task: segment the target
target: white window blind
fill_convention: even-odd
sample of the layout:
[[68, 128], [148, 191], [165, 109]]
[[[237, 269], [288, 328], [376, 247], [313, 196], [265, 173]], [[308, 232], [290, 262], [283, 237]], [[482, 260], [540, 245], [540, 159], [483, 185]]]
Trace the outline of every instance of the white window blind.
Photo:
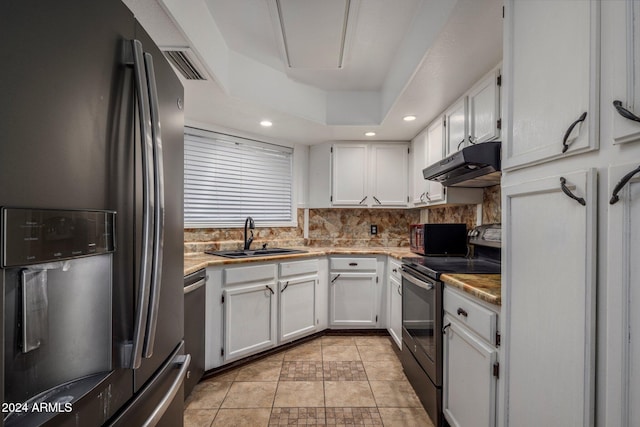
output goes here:
[[185, 227], [229, 227], [242, 226], [246, 217], [251, 216], [261, 226], [293, 225], [292, 170], [292, 148], [191, 128], [185, 128], [184, 170], [184, 217]]

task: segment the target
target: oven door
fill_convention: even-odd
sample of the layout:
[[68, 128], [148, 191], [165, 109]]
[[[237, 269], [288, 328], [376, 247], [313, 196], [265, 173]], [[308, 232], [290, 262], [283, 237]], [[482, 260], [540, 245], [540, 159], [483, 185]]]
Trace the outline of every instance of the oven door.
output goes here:
[[402, 268], [402, 325], [403, 343], [411, 352], [424, 370], [428, 375], [435, 386], [440, 387], [442, 383], [442, 283], [429, 278], [405, 264]]

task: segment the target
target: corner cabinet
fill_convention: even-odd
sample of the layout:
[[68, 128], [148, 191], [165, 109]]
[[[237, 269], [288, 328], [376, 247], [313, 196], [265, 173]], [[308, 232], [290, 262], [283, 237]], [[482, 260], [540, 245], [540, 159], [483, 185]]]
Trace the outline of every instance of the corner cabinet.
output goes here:
[[502, 187], [504, 236], [502, 304], [504, 348], [504, 413], [500, 425], [523, 426], [589, 426], [594, 424], [595, 367], [596, 229], [597, 188], [595, 168], [539, 178]]
[[408, 155], [409, 147], [407, 143], [400, 142], [387, 144], [379, 143], [373, 144], [339, 143], [333, 145], [331, 150], [332, 166], [331, 192], [330, 201], [333, 206], [358, 207], [406, 207], [409, 201], [408, 182]]
[[497, 380], [499, 375], [498, 352], [496, 339], [499, 307], [488, 308], [455, 290], [445, 286], [444, 294], [443, 347], [443, 414], [452, 427], [494, 427], [496, 423]]
[[379, 314], [379, 286], [377, 258], [373, 257], [366, 258], [362, 257], [330, 257], [330, 300], [329, 304], [330, 310], [330, 327], [363, 327], [374, 328], [378, 326]]
[[503, 170], [508, 170], [598, 149], [599, 97], [599, 82], [600, 2], [567, 0], [547, 1], [523, 1], [507, 0], [505, 4], [505, 53], [504, 68], [506, 95], [505, 120], [510, 123], [503, 145]]

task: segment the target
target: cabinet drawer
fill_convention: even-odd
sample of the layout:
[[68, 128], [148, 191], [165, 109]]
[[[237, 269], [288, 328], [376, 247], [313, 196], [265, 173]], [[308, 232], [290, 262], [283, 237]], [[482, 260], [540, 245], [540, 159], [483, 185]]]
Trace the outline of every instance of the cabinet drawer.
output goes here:
[[390, 277], [394, 277], [399, 281], [403, 280], [400, 273], [401, 269], [401, 264], [397, 261], [393, 259], [390, 259], [388, 264], [389, 268], [388, 272]]
[[331, 258], [330, 265], [330, 270], [332, 271], [339, 270], [356, 271], [368, 270], [375, 271], [377, 268], [377, 262], [376, 258], [350, 258]]
[[318, 260], [306, 260], [302, 261], [285, 262], [279, 264], [279, 269], [280, 277], [286, 277], [307, 274], [313, 274], [318, 272]]
[[270, 264], [268, 265], [263, 265], [247, 266], [231, 268], [226, 268], [224, 272], [224, 281], [225, 285], [230, 285], [242, 283], [246, 283], [263, 280], [275, 280], [275, 264]]
[[487, 309], [449, 289], [445, 288], [444, 295], [444, 310], [453, 318], [470, 328], [489, 343], [495, 343], [495, 336], [497, 328], [497, 313]]

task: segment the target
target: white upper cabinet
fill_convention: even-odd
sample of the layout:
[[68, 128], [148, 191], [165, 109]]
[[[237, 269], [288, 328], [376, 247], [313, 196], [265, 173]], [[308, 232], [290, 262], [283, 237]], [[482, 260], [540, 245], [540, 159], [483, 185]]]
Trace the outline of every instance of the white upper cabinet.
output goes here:
[[450, 155], [458, 151], [468, 144], [468, 99], [465, 95], [444, 112], [445, 119], [444, 126], [445, 142], [446, 156]]
[[409, 147], [407, 143], [371, 144], [343, 143], [333, 144], [332, 161], [332, 191], [331, 202], [333, 206], [368, 207], [406, 207], [408, 203], [408, 153]]
[[412, 200], [414, 205], [418, 206], [426, 204], [425, 196], [429, 189], [429, 184], [430, 182], [424, 179], [422, 171], [429, 164], [428, 157], [428, 139], [427, 132], [425, 129], [413, 139], [411, 143], [412, 167], [413, 189], [412, 193], [413, 195]]
[[[443, 159], [443, 149], [444, 145], [443, 136], [443, 122], [441, 118], [437, 118], [427, 129], [427, 164], [423, 168], [429, 165], [437, 162]], [[444, 187], [440, 183], [433, 181], [427, 181], [427, 189], [424, 197], [428, 203], [438, 202], [444, 200]]]
[[469, 120], [469, 138], [471, 143], [480, 143], [499, 139], [500, 135], [501, 122], [500, 115], [500, 91], [501, 79], [500, 70], [496, 69], [480, 81], [469, 91], [468, 98]]
[[522, 1], [506, 0], [505, 5], [505, 51], [504, 68], [506, 99], [505, 119], [511, 121], [503, 145], [503, 171], [598, 149], [599, 97], [599, 35], [600, 2], [567, 0], [543, 1]]
[[349, 206], [366, 206], [368, 197], [368, 146], [365, 144], [333, 144], [332, 190], [332, 201], [333, 205], [338, 206], [342, 205]]
[[371, 165], [370, 174], [371, 188], [370, 192], [373, 200], [369, 202], [374, 206], [394, 206], [403, 207], [407, 206], [408, 200], [408, 175], [407, 171], [408, 165], [408, 145], [404, 143], [398, 144], [372, 145], [371, 148]]
[[619, 40], [607, 40], [607, 49], [611, 49], [613, 61], [602, 66], [611, 66], [613, 78], [609, 81], [613, 86], [613, 100], [609, 100], [603, 108], [611, 108], [617, 112], [613, 116], [613, 144], [620, 144], [640, 141], [640, 10], [640, 5], [638, 1], [628, 0], [617, 5], [617, 7], [626, 7], [624, 27], [617, 30]]

